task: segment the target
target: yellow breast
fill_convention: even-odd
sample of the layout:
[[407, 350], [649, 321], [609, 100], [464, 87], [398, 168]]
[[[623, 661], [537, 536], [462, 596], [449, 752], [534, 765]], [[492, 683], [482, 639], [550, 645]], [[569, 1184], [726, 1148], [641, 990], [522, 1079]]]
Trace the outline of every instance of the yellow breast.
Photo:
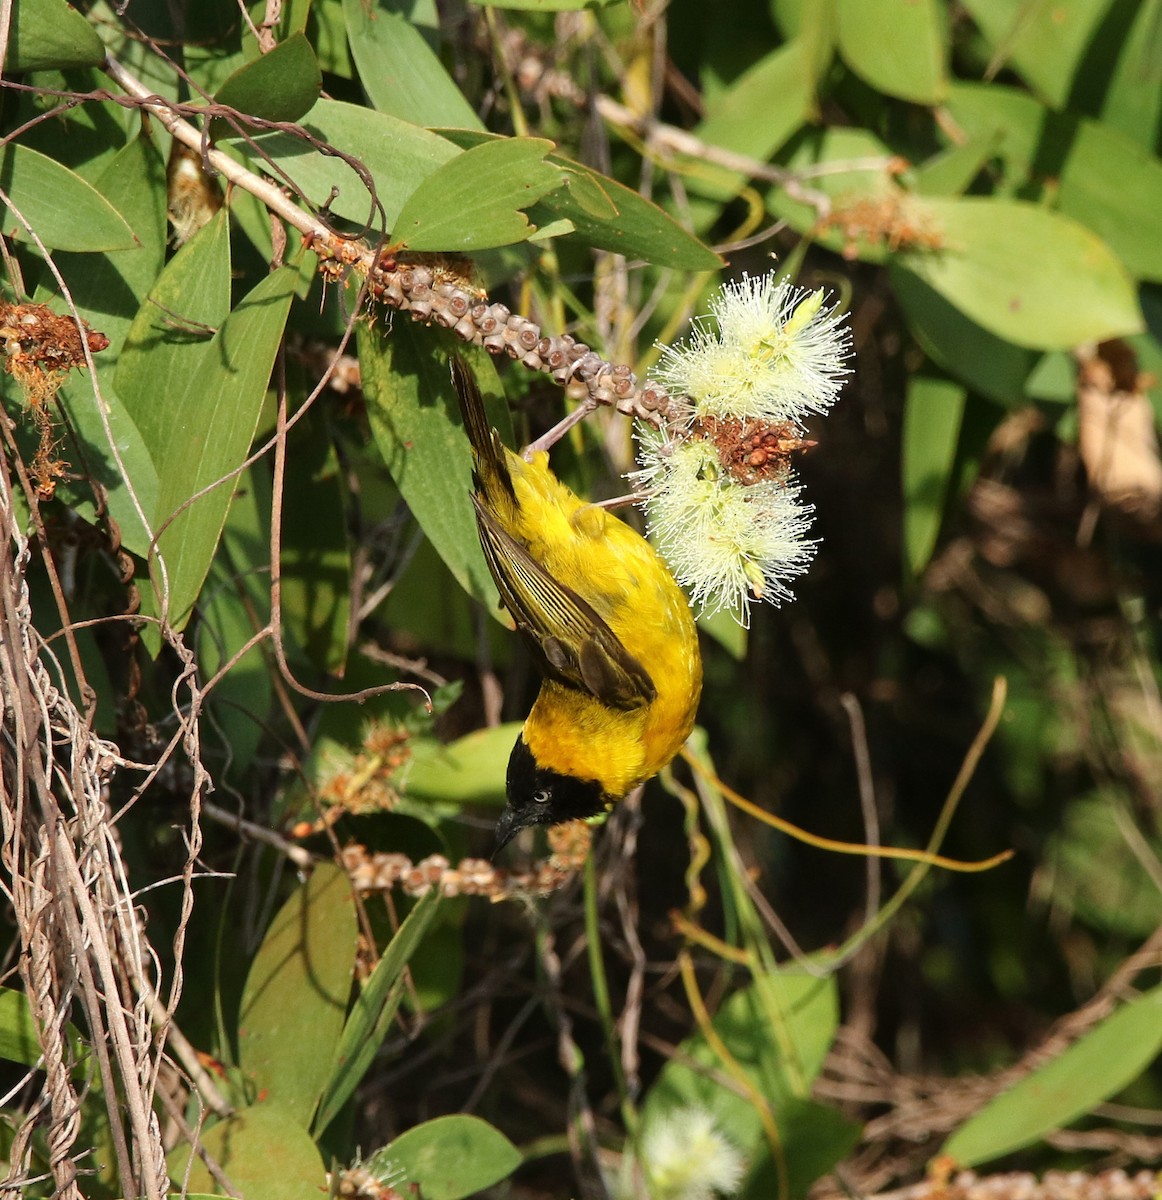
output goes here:
[[508, 458], [517, 500], [512, 531], [555, 578], [571, 587], [603, 617], [619, 640], [650, 674], [658, 694], [648, 706], [628, 712], [611, 710], [591, 696], [547, 679], [525, 725], [525, 738], [538, 763], [561, 772], [598, 780], [610, 795], [619, 798], [670, 762], [693, 728], [703, 678], [696, 629], [688, 602], [654, 548], [621, 520], [604, 510], [582, 502], [549, 471], [544, 453], [529, 463], [510, 453]]

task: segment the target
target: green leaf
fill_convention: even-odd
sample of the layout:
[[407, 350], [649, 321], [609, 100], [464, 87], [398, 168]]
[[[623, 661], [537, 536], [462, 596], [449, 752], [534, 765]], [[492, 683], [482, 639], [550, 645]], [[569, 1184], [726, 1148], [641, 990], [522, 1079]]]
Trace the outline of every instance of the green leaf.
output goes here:
[[1081, 221], [1107, 242], [1137, 279], [1162, 280], [1162, 241], [1154, 235], [1155, 215], [1162, 210], [1162, 163], [1133, 139], [1099, 122], [1051, 112], [1025, 93], [995, 85], [963, 84], [952, 88], [948, 108], [957, 125], [975, 140], [992, 142], [1005, 167], [1005, 190], [1028, 199], [1040, 191], [1063, 213]]
[[946, 22], [942, 7], [934, 0], [838, 0], [838, 41], [840, 53], [853, 71], [874, 88], [887, 94], [920, 104], [936, 105], [943, 99], [947, 89]]
[[[393, 228], [405, 201], [436, 168], [459, 154], [451, 142], [418, 126], [357, 105], [323, 99], [317, 102], [301, 123], [313, 135], [361, 161], [373, 178], [378, 202], [383, 206], [385, 227]], [[254, 143], [302, 189], [309, 201], [319, 206], [327, 202], [333, 187], [338, 191], [330, 206], [333, 213], [348, 220], [380, 227], [366, 185], [350, 166], [337, 157], [321, 154], [307, 142], [291, 134], [280, 132], [257, 136]], [[254, 165], [270, 173], [271, 167], [260, 159]]]
[[943, 1146], [941, 1152], [965, 1167], [992, 1160], [1039, 1140], [1044, 1134], [1066, 1126], [1127, 1086], [1150, 1064], [1162, 1048], [1162, 987], [1158, 987], [1123, 1005], [1058, 1056], [1001, 1094], [961, 1126]]
[[275, 1102], [297, 1126], [307, 1127], [331, 1076], [332, 1066], [344, 1023], [353, 974], [358, 931], [350, 883], [345, 873], [329, 863], [316, 867], [306, 885], [297, 889], [274, 919], [253, 962], [244, 987], [239, 1018], [239, 1056], [241, 1068], [253, 1079], [259, 1097]]
[[[838, 1020], [837, 986], [833, 977], [818, 978], [797, 970], [781, 970], [764, 981], [777, 991], [785, 1026], [780, 1030], [772, 1028], [756, 982], [731, 995], [713, 1019], [714, 1029], [759, 1094], [778, 1112], [796, 1093], [788, 1053], [795, 1055], [794, 1073], [809, 1083], [818, 1073], [833, 1039]], [[664, 1119], [664, 1114], [681, 1106], [699, 1106], [710, 1110], [744, 1152], [750, 1155], [765, 1141], [760, 1116], [751, 1100], [741, 1095], [731, 1079], [730, 1070], [700, 1032], [685, 1040], [658, 1077], [647, 1098], [642, 1120]]]
[[40, 1060], [41, 1048], [37, 1034], [36, 1022], [26, 995], [20, 991], [8, 988], [0, 988], [0, 1059], [21, 1063], [28, 1066], [36, 1066]]
[[114, 379], [117, 390], [156, 463], [164, 462], [175, 424], [180, 423], [194, 377], [208, 353], [211, 340], [230, 313], [231, 262], [228, 213], [224, 208], [181, 247], [156, 280], [127, 333]]
[[[573, 236], [589, 246], [679, 269], [705, 271], [720, 269], [723, 260], [654, 203], [616, 181], [558, 154], [548, 156], [547, 162], [564, 170], [564, 186], [552, 191], [528, 211], [529, 219], [542, 228], [561, 218], [573, 224]], [[452, 142], [467, 149], [482, 144], [497, 136], [457, 130], [440, 130]]]
[[966, 394], [962, 386], [949, 380], [929, 375], [914, 375], [909, 382], [905, 404], [901, 469], [904, 506], [904, 546], [906, 567], [913, 576], [918, 576], [927, 564], [935, 546], [954, 469]]
[[[493, 613], [498, 615], [498, 597], [479, 544], [471, 498], [471, 458], [466, 437], [462, 432], [445, 356], [434, 352], [439, 344], [433, 333], [398, 321], [388, 335], [364, 322], [358, 326], [358, 343], [363, 385], [373, 437], [386, 466], [417, 521], [461, 586]], [[484, 370], [491, 374], [480, 382], [494, 396], [500, 391], [487, 352], [469, 351], [466, 355], [479, 377]], [[489, 414], [493, 424], [504, 432], [508, 427], [507, 412], [494, 402]]]
[[140, 246], [133, 231], [125, 220], [93, 186], [71, 171], [44, 155], [25, 146], [10, 142], [0, 149], [0, 186], [9, 198], [12, 208], [0, 204], [0, 218], [4, 229], [27, 241], [28, 232], [13, 210], [18, 210], [44, 244], [50, 249], [84, 252], [124, 250]]
[[351, 558], [341, 473], [335, 451], [322, 420], [312, 410], [289, 434], [283, 502], [282, 575], [282, 616], [289, 646], [301, 653], [320, 670], [340, 672], [346, 659], [350, 619], [351, 581]]
[[402, 998], [405, 979], [404, 970], [426, 933], [439, 907], [440, 893], [433, 889], [421, 898], [401, 925], [370, 976], [360, 989], [339, 1038], [331, 1068], [312, 1127], [316, 1134], [321, 1134], [352, 1095], [383, 1043]]
[[280, 42], [270, 51], [235, 71], [223, 83], [215, 96], [216, 103], [234, 108], [241, 113], [274, 121], [295, 121], [309, 111], [319, 98], [322, 82], [319, 65], [309, 43], [303, 33], [299, 32]]
[[1162, 57], [1159, 53], [1158, 31], [1162, 28], [1162, 0], [1142, 0], [1137, 5], [1130, 31], [1123, 44], [1102, 102], [1101, 115], [1104, 122], [1139, 142], [1148, 150], [1157, 151], [1162, 145]]
[[521, 1154], [503, 1134], [479, 1118], [463, 1115], [438, 1117], [410, 1129], [371, 1157], [364, 1165], [374, 1175], [383, 1180], [390, 1179], [404, 1190], [410, 1184], [427, 1200], [463, 1200], [507, 1178], [522, 1162]]
[[[189, 386], [180, 411], [171, 414], [166, 441], [156, 461], [160, 482], [157, 512], [160, 522], [172, 518], [158, 540], [168, 576], [168, 617], [178, 629], [188, 621], [220, 536], [236, 483], [223, 482], [185, 508], [181, 507], [196, 493], [228, 475], [244, 461], [251, 443], [298, 277], [295, 267], [286, 266], [267, 276], [242, 299], [214, 337]], [[163, 583], [156, 561], [153, 574], [160, 595]]]
[[[217, 1123], [202, 1133], [201, 1142], [207, 1152], [223, 1170], [239, 1194], [252, 1200], [317, 1200], [328, 1194], [326, 1167], [313, 1141], [292, 1113], [275, 1103], [259, 1103]], [[200, 1157], [194, 1156], [191, 1166], [189, 1145], [181, 1145], [168, 1156], [167, 1162], [174, 1184], [185, 1181], [189, 1165], [189, 1192], [213, 1196], [225, 1196]]]
[[[1122, 834], [1126, 818], [1124, 798], [1113, 789], [1069, 802], [1049, 843], [1045, 861], [1043, 896], [1059, 914], [1077, 914], [1084, 922], [1116, 935], [1137, 938], [1148, 936], [1162, 920], [1162, 897], [1156, 884]], [[1148, 841], [1152, 851], [1157, 852], [1156, 838]], [[1118, 822], [1119, 808], [1124, 821]]]
[[406, 201], [392, 230], [393, 241], [416, 251], [473, 251], [521, 242], [535, 229], [522, 211], [563, 184], [562, 170], [544, 161], [553, 144], [543, 139], [508, 138], [481, 144], [446, 163], [429, 176]]
[[617, 2], [617, 0], [469, 0], [470, 3], [480, 6], [488, 5], [492, 7], [513, 10], [559, 12], [580, 10], [588, 7], [598, 9]]
[[1078, 222], [1024, 202], [971, 197], [946, 199], [930, 197], [922, 199], [924, 215], [940, 229], [942, 248], [937, 252], [902, 252], [897, 260], [984, 328], [1017, 345], [1043, 349], [1066, 348], [1083, 342], [1127, 335], [1143, 328], [1136, 292], [1122, 265], [1104, 242]]
[[12, 23], [4, 66], [6, 74], [52, 68], [66, 68], [101, 65], [105, 58], [105, 48], [95, 30], [81, 14], [63, 0], [13, 0]]
[[[68, 416], [69, 434], [67, 455], [75, 468], [92, 475], [103, 488], [109, 512], [119, 527], [123, 546], [144, 557], [149, 541], [137, 509], [138, 502], [148, 516], [153, 511], [158, 483], [152, 460], [139, 430], [118, 396], [114, 385], [115, 371], [127, 331], [164, 262], [166, 239], [164, 165], [149, 139], [136, 137], [116, 153], [95, 183], [100, 194], [133, 227], [139, 242], [131, 249], [89, 254], [58, 253], [54, 257], [83, 319], [110, 338], [110, 347], [96, 356], [101, 402], [96, 403], [91, 379], [76, 372], [58, 395]], [[86, 519], [96, 519], [92, 482], [85, 480], [75, 484], [66, 482], [58, 490], [58, 498], [76, 508]], [[60, 308], [60, 301], [47, 286], [40, 287], [35, 298]], [[120, 461], [113, 457], [109, 438], [118, 450]], [[108, 434], [101, 418], [108, 419]]]
[[785, 220], [794, 230], [836, 253], [874, 263], [886, 262], [888, 251], [886, 236], [857, 235], [846, 231], [841, 213], [847, 207], [857, 205], [873, 208], [878, 204], [912, 203], [888, 172], [891, 150], [870, 132], [861, 129], [831, 128], [806, 131], [790, 145], [781, 157], [785, 166], [793, 172], [811, 172], [809, 186], [831, 200], [837, 219], [833, 225], [819, 230], [819, 212], [815, 206], [792, 196], [782, 189], [774, 187], [767, 195], [767, 206], [772, 215]]
[[983, 329], [914, 274], [891, 267], [889, 272], [893, 291], [903, 310], [910, 329], [931, 359], [974, 391], [1001, 405], [1014, 407], [1024, 402], [1026, 383], [1039, 359], [1038, 352], [1017, 346]]
[[[719, 96], [705, 119], [692, 131], [703, 143], [742, 154], [761, 162], [768, 160], [811, 115], [814, 107], [811, 47], [794, 40], [766, 55], [738, 78]], [[693, 191], [718, 201], [734, 197], [747, 181], [746, 175], [690, 157], [678, 156], [685, 165], [687, 186]]]
[[964, 7], [976, 22], [994, 50], [992, 73], [1006, 65], [1012, 66], [1049, 103], [1059, 108], [1066, 103], [1072, 91], [1075, 73], [1083, 66], [1086, 52], [1092, 42], [1097, 26], [1109, 8], [1109, 0], [1053, 0], [1052, 4], [1040, 0], [964, 0]]
[[395, 0], [343, 0], [343, 12], [348, 34], [348, 41], [363, 87], [376, 110], [422, 127], [447, 126], [482, 129], [480, 120], [415, 23], [413, 5]]
[[829, 1106], [810, 1099], [792, 1098], [780, 1110], [778, 1116], [779, 1139], [787, 1174], [785, 1194], [781, 1191], [779, 1174], [769, 1148], [764, 1145], [740, 1192], [740, 1200], [767, 1200], [784, 1194], [790, 1200], [805, 1196], [812, 1184], [830, 1171], [851, 1152], [859, 1142], [861, 1127]]
[[410, 800], [503, 805], [505, 797], [505, 774], [510, 753], [521, 727], [520, 723], [509, 723], [472, 732], [447, 745], [432, 741], [418, 741], [413, 744], [413, 757], [406, 776], [405, 791]]

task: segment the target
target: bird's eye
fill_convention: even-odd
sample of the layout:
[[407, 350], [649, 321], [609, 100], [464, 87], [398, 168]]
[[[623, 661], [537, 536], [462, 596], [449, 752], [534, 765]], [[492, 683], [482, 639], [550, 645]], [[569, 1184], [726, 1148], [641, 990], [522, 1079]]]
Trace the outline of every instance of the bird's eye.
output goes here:
[[547, 803], [551, 798], [551, 792], [547, 789], [541, 789], [534, 793], [533, 798], [534, 802], [539, 805]]

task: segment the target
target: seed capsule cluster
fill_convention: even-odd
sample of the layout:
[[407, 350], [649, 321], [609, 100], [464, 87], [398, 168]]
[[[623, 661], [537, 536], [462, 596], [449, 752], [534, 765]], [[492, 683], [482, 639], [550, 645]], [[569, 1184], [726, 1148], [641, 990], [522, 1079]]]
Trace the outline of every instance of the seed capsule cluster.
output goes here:
[[320, 258], [320, 270], [328, 280], [339, 281], [349, 268], [366, 274], [370, 296], [376, 302], [408, 314], [416, 321], [449, 329], [464, 342], [482, 346], [495, 356], [505, 355], [529, 369], [548, 373], [559, 386], [582, 385], [592, 404], [612, 407], [660, 426], [668, 419], [675, 405], [667, 391], [653, 384], [640, 389], [634, 373], [625, 364], [612, 364], [569, 334], [546, 336], [534, 321], [513, 312], [501, 302], [490, 301], [460, 273], [448, 269], [443, 258], [386, 253], [373, 260], [353, 242], [315, 236], [307, 238], [307, 246]]
[[562, 887], [583, 865], [590, 846], [589, 828], [580, 822], [551, 829], [549, 839], [554, 852], [549, 858], [532, 863], [527, 868], [512, 870], [495, 867], [485, 859], [465, 858], [453, 867], [445, 855], [433, 854], [415, 863], [403, 853], [370, 852], [363, 845], [351, 844], [341, 851], [341, 862], [357, 891], [365, 893], [399, 890], [410, 896], [421, 896], [436, 888], [444, 896], [485, 896], [495, 901], [522, 896], [544, 896]]

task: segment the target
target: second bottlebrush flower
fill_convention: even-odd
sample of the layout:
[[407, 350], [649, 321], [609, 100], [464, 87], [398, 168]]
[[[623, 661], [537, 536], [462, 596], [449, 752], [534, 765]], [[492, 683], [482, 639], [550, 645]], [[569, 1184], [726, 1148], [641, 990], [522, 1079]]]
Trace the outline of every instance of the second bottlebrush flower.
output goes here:
[[851, 333], [836, 305], [828, 305], [822, 291], [808, 292], [771, 276], [744, 277], [725, 286], [711, 302], [711, 317], [699, 320], [687, 343], [665, 347], [655, 377], [675, 395], [685, 396], [685, 407], [661, 431], [643, 425], [638, 436], [640, 469], [636, 474], [651, 534], [674, 575], [705, 612], [728, 609], [742, 625], [748, 625], [753, 601], [781, 602], [791, 597], [787, 584], [807, 569], [817, 545], [807, 537], [813, 508], [803, 502], [790, 463], [792, 452], [809, 444], [802, 439], [804, 419], [826, 411], [838, 397], [852, 353]]

